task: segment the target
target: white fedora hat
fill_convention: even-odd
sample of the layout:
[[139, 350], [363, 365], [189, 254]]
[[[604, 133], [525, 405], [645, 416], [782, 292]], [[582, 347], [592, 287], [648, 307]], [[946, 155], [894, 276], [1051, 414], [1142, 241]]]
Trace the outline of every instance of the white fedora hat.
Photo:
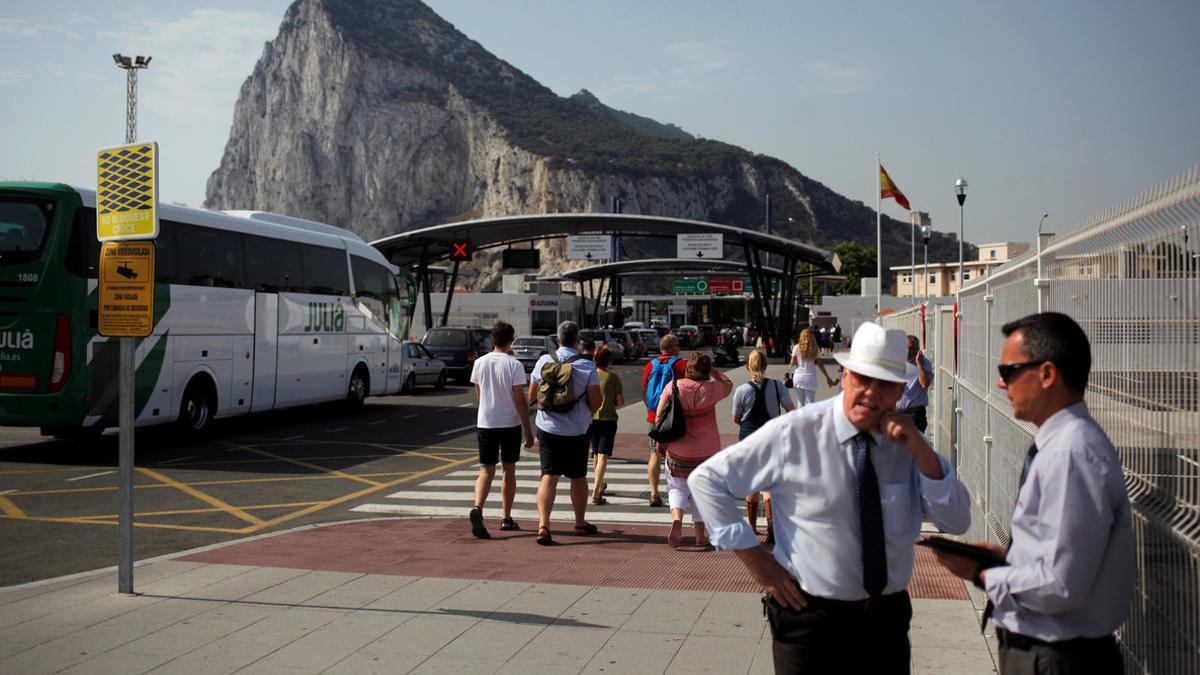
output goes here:
[[843, 367], [858, 374], [881, 380], [896, 382], [906, 382], [917, 373], [915, 365], [907, 362], [908, 342], [905, 332], [898, 329], [886, 330], [874, 323], [869, 322], [861, 325], [854, 334], [850, 350], [836, 353], [834, 357]]

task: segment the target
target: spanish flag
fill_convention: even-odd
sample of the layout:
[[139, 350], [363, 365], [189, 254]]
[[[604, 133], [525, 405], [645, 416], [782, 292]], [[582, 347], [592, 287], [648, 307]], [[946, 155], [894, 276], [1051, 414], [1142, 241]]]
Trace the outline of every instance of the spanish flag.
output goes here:
[[901, 206], [906, 209], [911, 210], [910, 204], [906, 197], [890, 178], [890, 177], [880, 163], [879, 167], [880, 173], [880, 194], [881, 198], [892, 198]]

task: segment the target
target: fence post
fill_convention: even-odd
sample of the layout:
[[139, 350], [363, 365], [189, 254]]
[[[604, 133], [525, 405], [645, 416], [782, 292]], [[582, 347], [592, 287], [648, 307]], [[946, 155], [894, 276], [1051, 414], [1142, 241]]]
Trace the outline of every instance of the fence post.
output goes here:
[[[991, 512], [992, 474], [992, 454], [993, 446], [992, 421], [993, 409], [988, 400], [991, 395], [988, 389], [982, 407], [984, 412], [983, 431], [984, 454], [983, 458], [984, 464], [984, 489], [982, 511], [986, 524], [986, 515]], [[985, 346], [984, 355], [984, 373], [983, 382], [986, 383], [991, 362], [991, 354], [993, 323], [993, 304], [994, 298], [989, 276], [985, 286], [985, 330], [983, 341]], [[991, 529], [985, 527], [985, 535]]]

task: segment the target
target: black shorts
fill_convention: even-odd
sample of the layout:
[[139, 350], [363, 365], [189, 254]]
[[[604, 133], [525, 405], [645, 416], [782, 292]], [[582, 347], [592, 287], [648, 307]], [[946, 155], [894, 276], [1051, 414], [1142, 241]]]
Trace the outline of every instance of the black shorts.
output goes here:
[[576, 436], [565, 436], [554, 434], [538, 429], [536, 433], [539, 445], [541, 475], [562, 475], [571, 480], [586, 477], [588, 453], [588, 434]]
[[592, 454], [611, 456], [613, 452], [618, 423], [616, 420], [593, 420], [589, 428], [588, 435], [590, 441]]
[[479, 451], [479, 463], [484, 466], [495, 466], [498, 460], [505, 464], [513, 464], [519, 460], [522, 437], [522, 430], [520, 426], [506, 428], [477, 428], [477, 435]]

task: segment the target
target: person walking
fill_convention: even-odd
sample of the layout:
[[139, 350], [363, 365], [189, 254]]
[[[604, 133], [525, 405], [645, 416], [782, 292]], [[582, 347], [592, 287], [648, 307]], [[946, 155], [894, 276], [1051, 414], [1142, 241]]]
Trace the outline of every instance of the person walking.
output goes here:
[[964, 557], [935, 551], [939, 562], [954, 574], [984, 590], [988, 599], [983, 624], [993, 609], [1000, 670], [1004, 675], [1054, 673], [1122, 673], [1124, 659], [1112, 633], [1128, 618], [1135, 584], [1136, 562], [1131, 510], [1120, 460], [1110, 439], [1089, 413], [1084, 397], [1092, 364], [1088, 336], [1069, 315], [1040, 312], [1003, 325], [1002, 332], [1006, 339], [999, 358], [997, 386], [1007, 394], [1015, 418], [1038, 426], [1021, 471], [1008, 548], [980, 541], [1000, 559], [993, 567]]
[[493, 350], [475, 361], [470, 378], [479, 402], [476, 427], [480, 469], [474, 488], [474, 506], [468, 514], [473, 536], [487, 540], [490, 535], [484, 524], [483, 509], [495, 477], [497, 461], [503, 466], [501, 493], [503, 517], [499, 527], [503, 531], [520, 529], [511, 514], [516, 492], [516, 463], [519, 459], [523, 431], [525, 448], [533, 448], [533, 434], [524, 390], [527, 380], [523, 365], [509, 353], [515, 332], [513, 326], [503, 321], [496, 321], [491, 330]]
[[603, 495], [607, 486], [604, 480], [606, 471], [607, 461], [613, 452], [619, 417], [616, 407], [625, 405], [622, 383], [619, 377], [609, 371], [612, 361], [612, 353], [606, 345], [602, 345], [594, 352], [594, 360], [598, 369], [602, 401], [601, 405], [594, 413], [588, 432], [594, 464], [594, 486], [591, 500], [593, 504], [602, 505], [608, 503]]
[[[666, 457], [668, 493], [672, 522], [668, 543], [672, 548], [679, 548], [682, 536], [682, 518], [691, 505], [691, 494], [686, 480], [695, 468], [721, 450], [721, 443], [717, 425], [716, 406], [719, 401], [729, 396], [733, 388], [732, 382], [721, 372], [712, 368], [712, 359], [707, 353], [694, 353], [686, 364], [685, 378], [677, 381], [680, 408], [675, 412], [684, 414], [686, 421], [686, 432], [684, 436], [668, 443], [659, 443]], [[692, 511], [696, 547], [706, 547], [708, 543], [704, 522], [697, 511]], [[664, 388], [656, 413], [662, 414], [673, 397], [674, 386]]]
[[832, 332], [833, 347], [834, 351], [841, 351], [842, 347], [842, 330], [839, 323], [834, 325]]
[[[734, 391], [733, 412], [733, 423], [739, 425], [738, 441], [744, 440], [771, 419], [785, 412], [792, 412], [796, 408], [781, 382], [766, 377], [768, 359], [763, 352], [754, 349], [748, 357], [746, 367], [752, 380], [741, 385]], [[745, 497], [747, 518], [752, 530], [756, 532], [760, 500], [762, 504], [767, 524], [766, 544], [774, 544], [770, 494], [757, 492]]]
[[[944, 532], [962, 534], [970, 524], [970, 496], [947, 461], [935, 453], [907, 416], [894, 410], [907, 376], [905, 333], [865, 322], [856, 332], [851, 350], [834, 356], [846, 368], [841, 394], [771, 420], [758, 431], [697, 467], [688, 481], [697, 506], [713, 533], [713, 543], [720, 549], [732, 549], [766, 592], [764, 608], [773, 636], [774, 665], [776, 673], [908, 673], [911, 650], [908, 635], [912, 609], [906, 589], [913, 571], [914, 549], [925, 516]], [[739, 496], [764, 491], [772, 493], [776, 544], [772, 553], [763, 548], [743, 517]]]
[[896, 406], [898, 410], [911, 416], [918, 430], [924, 433], [927, 428], [927, 408], [929, 400], [928, 391], [933, 381], [934, 373], [932, 363], [921, 352], [919, 339], [913, 335], [907, 335], [908, 345], [907, 362], [914, 366], [914, 375], [907, 381], [902, 395]]
[[[660, 338], [660, 355], [646, 364], [643, 371], [642, 386], [644, 400], [647, 410], [647, 420], [649, 427], [653, 427], [659, 402], [664, 388], [668, 388], [672, 378], [681, 379], [685, 377], [685, 361], [680, 355], [679, 339], [675, 335], [668, 333]], [[651, 438], [649, 442], [650, 453], [647, 465], [647, 474], [649, 485], [649, 507], [662, 507], [662, 502], [659, 489], [662, 455], [657, 443]]]
[[587, 535], [597, 533], [597, 527], [585, 520], [588, 497], [587, 479], [588, 431], [594, 411], [600, 408], [602, 397], [598, 374], [594, 362], [581, 357], [578, 351], [579, 326], [570, 320], [561, 323], [558, 329], [559, 348], [552, 354], [543, 355], [536, 363], [530, 378], [529, 404], [537, 403], [536, 425], [541, 477], [536, 498], [539, 520], [536, 542], [541, 545], [553, 545], [549, 524], [560, 476], [565, 476], [570, 482], [570, 495], [575, 517], [575, 534]]
[[828, 387], [832, 387], [834, 383], [833, 379], [829, 376], [819, 355], [819, 347], [811, 329], [806, 327], [801, 333], [798, 341], [792, 350], [790, 363], [793, 388], [797, 397], [797, 407], [803, 407], [814, 402], [818, 387], [817, 372], [818, 368], [825, 379]]

